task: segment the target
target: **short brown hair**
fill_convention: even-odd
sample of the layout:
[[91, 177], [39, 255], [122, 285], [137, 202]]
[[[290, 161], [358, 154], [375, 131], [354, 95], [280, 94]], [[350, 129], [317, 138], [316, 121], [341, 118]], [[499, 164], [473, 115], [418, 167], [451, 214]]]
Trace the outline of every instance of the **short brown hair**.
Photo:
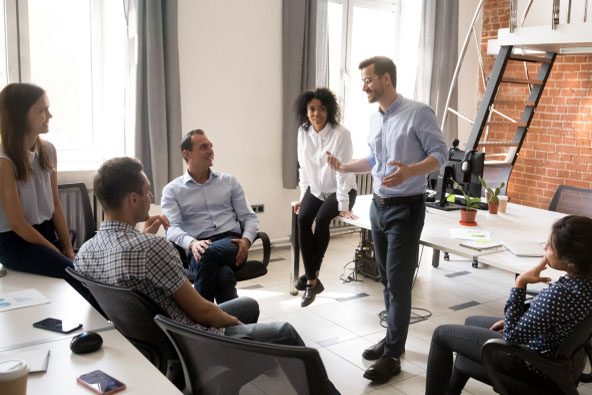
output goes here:
[[144, 167], [138, 159], [126, 157], [120, 157], [108, 160], [99, 168], [94, 179], [94, 191], [95, 195], [105, 210], [115, 210], [121, 208], [124, 198], [129, 194], [133, 192], [143, 195], [143, 188], [145, 181], [145, 177], [142, 173]]
[[[182, 138], [180, 146], [180, 147], [182, 154], [184, 150], [192, 151], [193, 144], [191, 140], [192, 136], [197, 135], [205, 136], [205, 132], [200, 129], [196, 129], [189, 132]], [[187, 160], [183, 155], [183, 157], [186, 163], [188, 161]]]
[[362, 61], [359, 65], [359, 69], [361, 70], [371, 65], [374, 65], [374, 71], [376, 75], [380, 77], [386, 73], [390, 75], [392, 86], [396, 89], [397, 78], [396, 71], [396, 67], [393, 61], [389, 58], [382, 56], [375, 56]]

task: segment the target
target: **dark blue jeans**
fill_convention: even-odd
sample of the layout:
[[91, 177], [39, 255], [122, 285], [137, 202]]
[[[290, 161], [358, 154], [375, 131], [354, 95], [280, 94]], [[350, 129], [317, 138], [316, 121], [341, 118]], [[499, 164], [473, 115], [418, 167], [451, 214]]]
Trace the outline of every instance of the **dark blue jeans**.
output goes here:
[[415, 270], [417, 265], [419, 242], [424, 223], [425, 213], [425, 203], [421, 202], [416, 203], [389, 205], [382, 205], [373, 200], [370, 212], [371, 225], [376, 261], [383, 286], [387, 328], [386, 341], [384, 349], [384, 355], [399, 358], [404, 351], [410, 319], [412, 283]]
[[[457, 370], [453, 370], [453, 352], [454, 352], [479, 364], [481, 363], [481, 348], [486, 341], [495, 338], [499, 339], [503, 338], [502, 334], [488, 329], [501, 318], [493, 317], [473, 316], [467, 318], [464, 325], [441, 325], [436, 328], [433, 334], [430, 349], [427, 370], [426, 395], [437, 394], [460, 394], [469, 378]], [[540, 378], [523, 363], [519, 360], [505, 353], [493, 353], [494, 363], [497, 370], [514, 377], [521, 378], [530, 377], [534, 379]]]
[[[42, 245], [29, 243], [12, 231], [0, 233], [0, 263], [7, 268], [23, 272], [64, 279], [69, 284], [97, 310], [104, 315], [103, 311], [87, 289], [78, 281], [70, 276], [65, 272], [65, 268], [69, 267], [73, 268], [73, 263], [68, 257], [48, 247]], [[44, 237], [61, 250], [61, 245], [55, 231], [54, 225], [50, 219], [33, 227]]]
[[230, 241], [236, 237], [230, 236], [213, 241], [202, 255], [200, 260], [196, 261], [190, 250], [189, 253], [189, 267], [196, 275], [196, 279], [194, 283], [194, 287], [202, 297], [212, 302], [215, 300], [219, 304], [237, 297], [236, 284], [236, 279], [234, 273], [236, 269], [236, 257], [238, 250], [238, 246]]

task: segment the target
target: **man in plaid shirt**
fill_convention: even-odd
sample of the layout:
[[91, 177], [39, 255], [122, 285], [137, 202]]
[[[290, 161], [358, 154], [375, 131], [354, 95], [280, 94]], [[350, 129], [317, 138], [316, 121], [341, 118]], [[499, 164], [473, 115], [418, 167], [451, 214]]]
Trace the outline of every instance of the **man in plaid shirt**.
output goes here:
[[[242, 297], [217, 305], [201, 297], [184, 275], [183, 267], [177, 251], [167, 240], [155, 234], [161, 225], [168, 229], [169, 221], [165, 216], [148, 216], [153, 195], [150, 191], [150, 183], [144, 173], [142, 164], [136, 159], [123, 157], [109, 160], [102, 165], [94, 180], [94, 191], [105, 212], [105, 219], [96, 235], [81, 247], [74, 261], [76, 270], [95, 280], [106, 284], [129, 287], [145, 295], [156, 303], [176, 322], [201, 328], [218, 334], [280, 344], [305, 345], [296, 331], [289, 323], [256, 324], [259, 314], [258, 304], [254, 299]], [[143, 232], [138, 231], [135, 227], [137, 223], [145, 221]]]

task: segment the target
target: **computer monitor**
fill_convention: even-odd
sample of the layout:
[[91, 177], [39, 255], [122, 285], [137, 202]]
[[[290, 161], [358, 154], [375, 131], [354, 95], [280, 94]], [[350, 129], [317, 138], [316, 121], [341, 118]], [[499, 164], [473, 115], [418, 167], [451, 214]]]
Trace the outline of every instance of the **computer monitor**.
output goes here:
[[449, 149], [448, 163], [445, 167], [441, 168], [437, 176], [431, 175], [429, 184], [436, 192], [436, 202], [427, 204], [434, 208], [446, 210], [453, 210], [463, 208], [465, 205], [451, 203], [446, 201], [446, 193], [457, 195], [462, 195], [462, 191], [456, 188], [451, 180], [451, 178], [461, 185], [466, 193], [472, 197], [481, 197], [482, 187], [479, 178], [483, 176], [484, 160], [485, 154], [475, 150], [470, 151], [469, 154], [457, 148], [458, 140], [453, 141], [453, 147]]

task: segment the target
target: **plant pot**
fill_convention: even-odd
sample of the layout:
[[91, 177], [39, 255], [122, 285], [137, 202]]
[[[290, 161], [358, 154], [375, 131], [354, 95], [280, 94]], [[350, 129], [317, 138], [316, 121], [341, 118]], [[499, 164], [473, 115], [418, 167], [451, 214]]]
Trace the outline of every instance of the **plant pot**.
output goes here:
[[498, 213], [499, 203], [490, 203], [492, 202], [488, 203], [488, 207], [490, 215], [491, 214], [496, 214]]
[[462, 209], [460, 210], [461, 216], [461, 221], [465, 223], [474, 223], [476, 218], [477, 210], [466, 210]]

